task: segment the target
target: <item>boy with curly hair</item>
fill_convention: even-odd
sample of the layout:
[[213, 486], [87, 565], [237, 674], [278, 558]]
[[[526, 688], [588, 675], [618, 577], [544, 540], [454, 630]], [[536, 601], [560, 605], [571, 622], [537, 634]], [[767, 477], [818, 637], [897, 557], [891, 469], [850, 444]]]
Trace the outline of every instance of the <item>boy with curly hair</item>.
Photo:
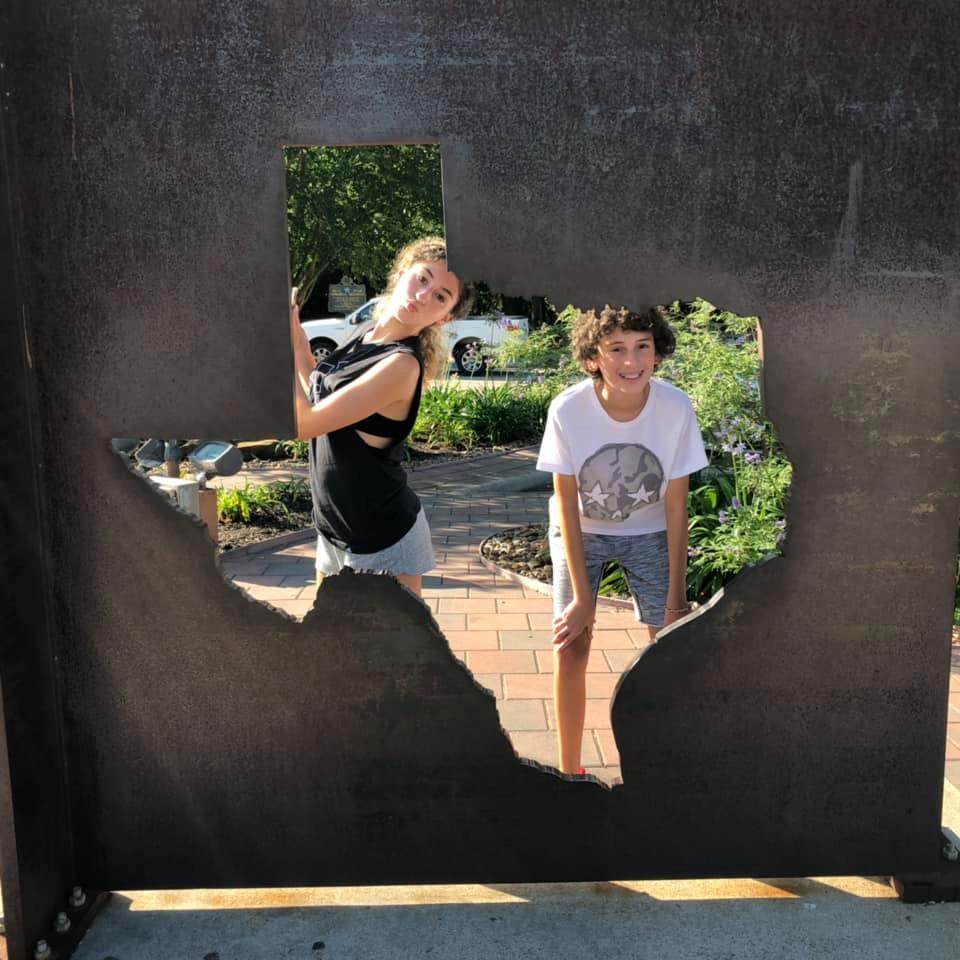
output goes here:
[[550, 502], [549, 544], [553, 569], [554, 692], [561, 772], [581, 774], [581, 746], [586, 704], [586, 668], [591, 644], [597, 591], [605, 562], [616, 559], [625, 571], [638, 621], [647, 626], [651, 642], [657, 629], [673, 622], [689, 612], [686, 594], [689, 475], [708, 463], [695, 413], [687, 394], [654, 376], [660, 362], [675, 351], [675, 336], [661, 310], [655, 307], [641, 314], [608, 306], [601, 311], [582, 312], [575, 323], [572, 338], [573, 355], [590, 377], [563, 391], [551, 403], [536, 468], [554, 474], [554, 494]]

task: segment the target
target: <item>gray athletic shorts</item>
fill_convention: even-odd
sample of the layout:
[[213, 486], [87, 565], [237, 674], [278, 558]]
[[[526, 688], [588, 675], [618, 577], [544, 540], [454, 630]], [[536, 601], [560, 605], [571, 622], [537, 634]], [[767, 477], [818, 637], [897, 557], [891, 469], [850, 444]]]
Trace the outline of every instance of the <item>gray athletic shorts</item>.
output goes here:
[[421, 508], [412, 527], [400, 540], [388, 547], [373, 553], [363, 554], [341, 549], [330, 543], [322, 534], [318, 534], [316, 561], [317, 573], [323, 575], [335, 575], [347, 567], [360, 571], [396, 575], [424, 575], [436, 566], [432, 545], [430, 530], [424, 513]]
[[[588, 580], [596, 597], [604, 564], [615, 559], [623, 567], [633, 601], [637, 620], [650, 626], [662, 627], [669, 583], [669, 567], [666, 531], [625, 536], [582, 533]], [[567, 567], [563, 543], [559, 526], [550, 526], [548, 536], [553, 573], [553, 615], [558, 617], [573, 599], [573, 590]]]

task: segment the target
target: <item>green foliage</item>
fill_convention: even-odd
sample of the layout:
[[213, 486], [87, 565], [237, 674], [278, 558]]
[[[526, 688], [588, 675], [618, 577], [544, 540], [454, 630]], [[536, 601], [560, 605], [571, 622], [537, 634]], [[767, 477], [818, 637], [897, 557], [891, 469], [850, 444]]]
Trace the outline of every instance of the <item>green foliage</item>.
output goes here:
[[275, 451], [277, 455], [286, 459], [305, 461], [308, 459], [309, 447], [309, 440], [290, 439], [286, 440], [278, 441], [275, 446]]
[[310, 508], [312, 502], [308, 484], [303, 479], [296, 478], [286, 481], [279, 481], [254, 487], [247, 483], [242, 488], [228, 489], [218, 488], [217, 493], [218, 517], [223, 523], [253, 523], [266, 519], [274, 520], [287, 515], [292, 511], [302, 511]]
[[499, 445], [538, 439], [542, 434], [550, 401], [562, 387], [554, 382], [525, 384], [509, 383], [477, 389], [460, 389], [450, 384], [440, 383], [432, 385], [423, 393], [419, 414], [411, 435], [412, 439], [431, 446], [468, 449], [478, 445]]
[[759, 425], [762, 421], [759, 381], [760, 363], [756, 337], [757, 317], [739, 317], [726, 311], [719, 311], [705, 300], [699, 299], [687, 304], [675, 302], [667, 308], [677, 339], [676, 352], [661, 365], [657, 375], [679, 387], [692, 399], [706, 446], [712, 450], [721, 446], [725, 422], [736, 415]]
[[954, 619], [954, 625], [960, 627], [960, 556], [958, 556], [956, 572], [955, 600]]
[[443, 234], [443, 221], [439, 147], [435, 145], [396, 145], [371, 147], [292, 147], [284, 151], [287, 192], [287, 210], [292, 284], [298, 287], [300, 305], [306, 302], [318, 278], [330, 269], [340, 269], [355, 279], [364, 278], [376, 289], [383, 289], [394, 256], [401, 247], [420, 236]]
[[691, 491], [689, 499], [689, 539], [687, 585], [689, 598], [704, 602], [742, 569], [777, 553], [785, 535], [784, 503], [791, 479], [791, 466], [779, 453], [754, 451], [745, 452], [736, 447], [724, 460], [715, 461], [698, 475], [701, 483]]
[[570, 343], [573, 323], [578, 313], [577, 309], [568, 305], [557, 317], [553, 323], [547, 324], [531, 331], [526, 338], [510, 337], [496, 350], [495, 366], [524, 372], [555, 377], [567, 384], [572, 383], [584, 374], [572, 357]]
[[503, 300], [502, 295], [491, 291], [485, 283], [479, 282], [474, 285], [475, 298], [471, 311], [472, 316], [497, 316], [503, 311]]

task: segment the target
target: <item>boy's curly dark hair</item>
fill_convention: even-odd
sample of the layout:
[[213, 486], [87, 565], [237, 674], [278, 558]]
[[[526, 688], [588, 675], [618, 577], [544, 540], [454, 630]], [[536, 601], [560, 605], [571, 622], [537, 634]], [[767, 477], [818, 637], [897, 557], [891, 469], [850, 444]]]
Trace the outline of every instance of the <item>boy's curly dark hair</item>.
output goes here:
[[[653, 333], [657, 363], [673, 354], [676, 344], [675, 335], [662, 308], [655, 306], [642, 313], [634, 312], [625, 307], [614, 308], [606, 304], [601, 311], [581, 311], [574, 323], [571, 339], [573, 357], [587, 373], [586, 361], [596, 359], [600, 340], [618, 330]], [[600, 371], [590, 374], [596, 378], [601, 376]]]

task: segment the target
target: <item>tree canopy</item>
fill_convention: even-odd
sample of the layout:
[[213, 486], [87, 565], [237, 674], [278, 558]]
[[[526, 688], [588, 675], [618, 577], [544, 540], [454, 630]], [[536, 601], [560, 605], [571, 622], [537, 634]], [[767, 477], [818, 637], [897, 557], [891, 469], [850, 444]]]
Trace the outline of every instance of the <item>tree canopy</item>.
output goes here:
[[364, 280], [382, 289], [394, 256], [403, 245], [421, 236], [444, 233], [439, 147], [435, 145], [391, 145], [359, 147], [298, 147], [285, 150], [290, 267], [293, 284], [299, 288], [299, 303], [306, 303], [319, 277], [337, 269], [357, 280]]

